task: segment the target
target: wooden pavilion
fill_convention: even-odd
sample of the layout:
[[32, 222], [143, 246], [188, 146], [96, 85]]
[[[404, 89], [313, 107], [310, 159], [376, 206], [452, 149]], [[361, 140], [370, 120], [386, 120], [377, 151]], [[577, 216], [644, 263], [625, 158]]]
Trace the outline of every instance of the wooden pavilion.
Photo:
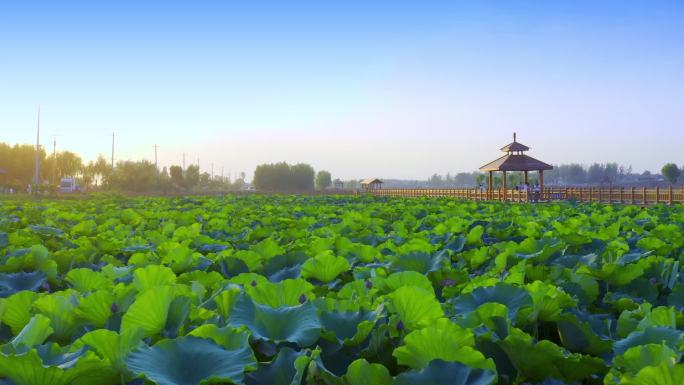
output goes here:
[[377, 178], [368, 178], [370, 179], [365, 179], [361, 181], [361, 186], [363, 190], [368, 191], [380, 189], [382, 188], [383, 181]]
[[507, 172], [511, 172], [520, 171], [524, 173], [524, 183], [529, 186], [528, 171], [537, 171], [539, 175], [539, 197], [543, 196], [543, 171], [553, 169], [553, 166], [523, 154], [531, 148], [517, 142], [516, 133], [513, 133], [513, 141], [500, 149], [507, 154], [481, 167], [480, 171], [488, 173], [488, 179], [487, 198], [492, 200], [493, 182], [493, 173], [498, 171], [502, 172], [502, 187], [504, 200], [506, 199], [507, 177]]

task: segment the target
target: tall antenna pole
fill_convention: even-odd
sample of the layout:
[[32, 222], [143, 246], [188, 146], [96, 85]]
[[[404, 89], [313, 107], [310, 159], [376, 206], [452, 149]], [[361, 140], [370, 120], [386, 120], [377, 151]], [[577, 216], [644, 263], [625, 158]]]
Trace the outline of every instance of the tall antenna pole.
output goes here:
[[56, 183], [56, 137], [54, 137], [53, 140], [53, 159], [52, 178], [52, 184], [55, 185]]
[[159, 171], [158, 167], [157, 154], [158, 145], [155, 144], [154, 146], [155, 154], [155, 166], [157, 170], [158, 171]]
[[40, 105], [38, 106], [37, 125], [37, 139], [36, 143], [35, 164], [35, 181], [36, 189], [40, 184]]
[[113, 130], [112, 135], [111, 153], [111, 166], [112, 172], [114, 169], [114, 141], [115, 135]]

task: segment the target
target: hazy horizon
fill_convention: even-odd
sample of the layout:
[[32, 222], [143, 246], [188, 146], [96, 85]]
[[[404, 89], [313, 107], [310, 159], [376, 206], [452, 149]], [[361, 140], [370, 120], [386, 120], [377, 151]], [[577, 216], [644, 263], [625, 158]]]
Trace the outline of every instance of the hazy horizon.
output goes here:
[[613, 162], [658, 172], [667, 161], [682, 165], [684, 78], [684, 4], [672, 1], [633, 2], [629, 1], [553, 3], [527, 2], [473, 2], [469, 4], [429, 1], [411, 4], [396, 2], [347, 2], [340, 4], [313, 2], [255, 2], [228, 5], [221, 2], [135, 2], [128, 0], [115, 3], [25, 1], [0, 4], [0, 142], [35, 144], [36, 111], [40, 103], [42, 143], [51, 153], [53, 136], [57, 136], [57, 149], [74, 151], [90, 161], [102, 154], [109, 159], [112, 131], [116, 132], [116, 159], [154, 159], [154, 144], [159, 145], [159, 166], [181, 164], [185, 152], [187, 165], [199, 162], [205, 172], [214, 164], [214, 174], [246, 172], [249, 180], [257, 163], [305, 162], [343, 179], [377, 177], [422, 180], [434, 173], [472, 171], [501, 155], [499, 148], [511, 141], [512, 132], [517, 131], [519, 141], [531, 147], [530, 155], [551, 164]]

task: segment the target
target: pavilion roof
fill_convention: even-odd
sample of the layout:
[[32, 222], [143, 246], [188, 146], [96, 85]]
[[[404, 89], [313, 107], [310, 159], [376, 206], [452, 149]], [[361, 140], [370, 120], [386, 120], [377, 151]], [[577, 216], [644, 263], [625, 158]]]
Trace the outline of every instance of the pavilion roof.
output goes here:
[[514, 141], [505, 146], [501, 148], [501, 151], [505, 152], [524, 151], [528, 151], [530, 148], [516, 141]]
[[376, 178], [369, 178], [361, 181], [362, 186], [363, 185], [376, 184], [381, 184], [383, 183], [380, 179]]
[[479, 170], [484, 172], [493, 171], [528, 171], [549, 170], [553, 169], [553, 166], [526, 155], [522, 154], [517, 155], [513, 154], [507, 154], [479, 168]]

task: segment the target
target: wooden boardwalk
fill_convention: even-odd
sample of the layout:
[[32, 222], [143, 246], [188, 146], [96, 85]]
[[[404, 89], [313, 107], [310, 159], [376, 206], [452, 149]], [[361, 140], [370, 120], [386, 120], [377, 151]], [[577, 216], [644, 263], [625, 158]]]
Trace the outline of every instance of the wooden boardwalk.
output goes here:
[[516, 190], [508, 190], [496, 189], [491, 191], [491, 198], [486, 190], [477, 188], [469, 189], [376, 189], [368, 191], [377, 196], [404, 197], [448, 197], [462, 199], [483, 201], [487, 200], [519, 202], [538, 201], [551, 201], [574, 200], [582, 202], [593, 202], [642, 205], [684, 203], [684, 188], [637, 188], [633, 187], [629, 188], [616, 187], [612, 188], [595, 188], [591, 187], [573, 188], [545, 187], [541, 194]]

